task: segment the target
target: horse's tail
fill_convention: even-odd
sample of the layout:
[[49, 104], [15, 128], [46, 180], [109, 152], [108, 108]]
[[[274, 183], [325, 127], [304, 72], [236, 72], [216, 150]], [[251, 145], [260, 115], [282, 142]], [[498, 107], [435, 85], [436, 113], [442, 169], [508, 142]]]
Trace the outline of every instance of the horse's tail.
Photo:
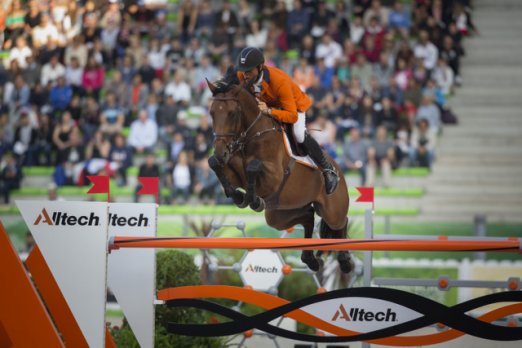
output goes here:
[[320, 237], [323, 239], [345, 239], [347, 235], [347, 231], [348, 221], [341, 230], [334, 230], [326, 223], [324, 219], [322, 219], [320, 223], [319, 232], [320, 230]]

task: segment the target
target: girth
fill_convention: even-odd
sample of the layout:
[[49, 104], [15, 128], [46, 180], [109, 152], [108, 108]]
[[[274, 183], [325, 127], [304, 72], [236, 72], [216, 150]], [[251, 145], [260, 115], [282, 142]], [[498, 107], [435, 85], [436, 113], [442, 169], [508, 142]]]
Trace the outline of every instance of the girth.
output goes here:
[[263, 197], [266, 206], [264, 210], [274, 210], [278, 209], [279, 205], [279, 198], [282, 191], [284, 187], [286, 182], [290, 176], [294, 167], [296, 160], [291, 156], [287, 166], [285, 169], [283, 179], [277, 191], [272, 193], [265, 197]]

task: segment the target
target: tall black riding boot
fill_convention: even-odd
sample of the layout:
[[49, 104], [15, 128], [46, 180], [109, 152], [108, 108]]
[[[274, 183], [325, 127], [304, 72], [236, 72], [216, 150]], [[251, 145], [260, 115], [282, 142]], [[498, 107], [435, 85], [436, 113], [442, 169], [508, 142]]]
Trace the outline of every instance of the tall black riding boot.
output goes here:
[[338, 185], [339, 179], [338, 173], [334, 166], [329, 163], [323, 150], [314, 138], [310, 134], [307, 130], [305, 133], [305, 139], [302, 144], [305, 148], [307, 153], [312, 159], [323, 171], [323, 173], [327, 195], [331, 195], [336, 189]]

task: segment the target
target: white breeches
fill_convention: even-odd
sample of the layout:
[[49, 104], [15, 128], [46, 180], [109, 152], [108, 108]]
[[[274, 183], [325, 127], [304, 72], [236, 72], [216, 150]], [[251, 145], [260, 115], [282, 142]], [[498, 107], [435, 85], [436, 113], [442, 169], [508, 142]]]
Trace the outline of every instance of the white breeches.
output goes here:
[[303, 143], [304, 139], [305, 139], [306, 123], [306, 117], [305, 113], [301, 112], [298, 112], [298, 119], [296, 123], [294, 123], [293, 128], [294, 134], [296, 139], [298, 143]]

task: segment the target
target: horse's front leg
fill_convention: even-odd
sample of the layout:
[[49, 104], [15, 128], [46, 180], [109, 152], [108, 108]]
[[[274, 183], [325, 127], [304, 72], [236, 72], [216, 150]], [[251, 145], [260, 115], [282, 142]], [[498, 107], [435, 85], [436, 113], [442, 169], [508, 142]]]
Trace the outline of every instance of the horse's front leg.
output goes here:
[[256, 179], [260, 173], [263, 167], [263, 165], [261, 161], [257, 159], [253, 159], [246, 168], [246, 193], [245, 197], [251, 209], [257, 212], [262, 212], [265, 208], [265, 203], [263, 199], [257, 196], [256, 191]]
[[234, 187], [226, 176], [222, 167], [214, 156], [211, 156], [208, 161], [210, 168], [215, 172], [225, 191], [225, 195], [231, 198], [234, 204], [238, 207], [242, 209], [248, 207], [248, 202], [245, 198], [245, 194]]

